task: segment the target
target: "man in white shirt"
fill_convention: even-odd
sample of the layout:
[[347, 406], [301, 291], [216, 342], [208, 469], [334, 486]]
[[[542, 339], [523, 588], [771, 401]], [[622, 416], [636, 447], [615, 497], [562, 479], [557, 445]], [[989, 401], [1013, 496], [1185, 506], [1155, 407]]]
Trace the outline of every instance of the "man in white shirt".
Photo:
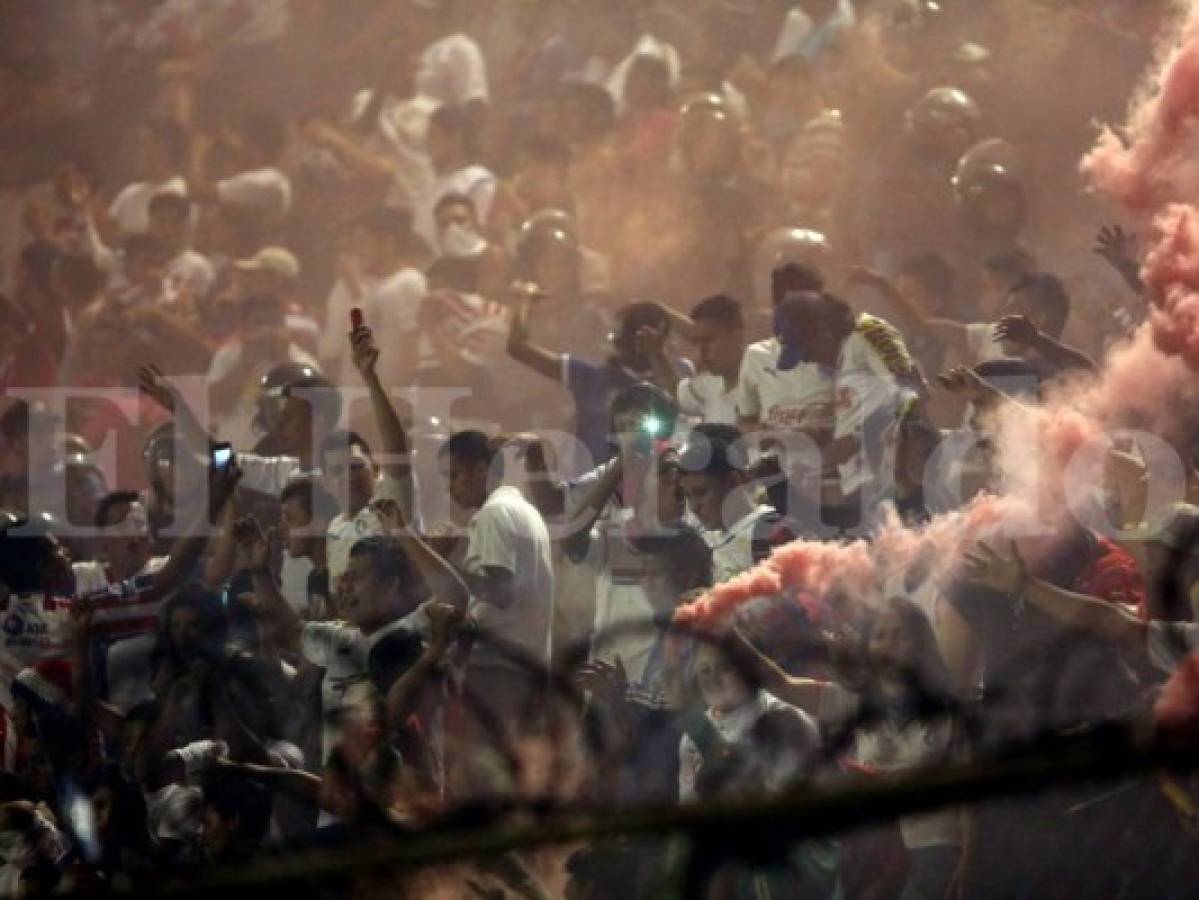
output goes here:
[[148, 233], [162, 244], [169, 259], [165, 267], [163, 301], [167, 303], [185, 302], [204, 299], [215, 280], [215, 270], [210, 261], [190, 247], [190, 237], [192, 229], [192, 204], [186, 196], [171, 192], [159, 192], [152, 197], [148, 206]]
[[680, 380], [676, 389], [680, 413], [704, 423], [736, 424], [741, 360], [746, 349], [744, 325], [740, 304], [726, 295], [714, 295], [699, 302], [692, 310], [689, 338], [696, 349], [697, 374]]
[[163, 118], [155, 118], [142, 123], [137, 130], [134, 154], [136, 163], [135, 169], [145, 180], [129, 184], [118, 193], [108, 209], [108, 217], [117, 230], [117, 239], [126, 235], [144, 233], [149, 227], [149, 203], [156, 194], [167, 192], [188, 196], [188, 184], [179, 173], [186, 170], [188, 153], [187, 134], [174, 120]]
[[[775, 321], [775, 336], [749, 345], [744, 352], [738, 377], [737, 408], [737, 425], [745, 433], [762, 430], [805, 432], [819, 442], [820, 435], [831, 429], [833, 399], [831, 374], [810, 362], [802, 359], [782, 359], [783, 348], [777, 333], [779, 324]], [[819, 274], [805, 266], [789, 263], [772, 270], [770, 289], [771, 301], [775, 310], [790, 292], [822, 289], [823, 282]]]
[[702, 424], [692, 431], [680, 456], [681, 480], [689, 509], [705, 529], [704, 538], [712, 550], [713, 576], [717, 583], [726, 581], [763, 560], [773, 548], [791, 536], [782, 525], [781, 517], [773, 507], [756, 503], [748, 485], [748, 455], [743, 436], [733, 425]]
[[851, 0], [801, 0], [786, 16], [773, 53], [771, 62], [776, 63], [787, 56], [800, 55], [810, 63], [816, 62], [820, 54], [834, 46], [839, 34], [856, 23], [856, 17]]
[[514, 486], [492, 486], [490, 476], [501, 464], [489, 438], [479, 431], [465, 431], [454, 434], [442, 448], [439, 461], [448, 480], [450, 499], [457, 509], [471, 514], [466, 528], [467, 544], [462, 571], [472, 596], [467, 610], [480, 634], [467, 663], [464, 690], [468, 711], [482, 707], [501, 724], [517, 723], [543, 706], [552, 651], [551, 628], [554, 614], [552, 553], [548, 530], [540, 514]]
[[114, 491], [102, 498], [96, 509], [95, 524], [105, 532], [97, 542], [97, 561], [80, 561], [72, 564], [76, 592], [81, 596], [104, 591], [111, 585], [120, 584], [140, 576], [152, 576], [161, 571], [167, 562], [167, 557], [153, 555], [153, 540], [150, 532], [149, 517], [136, 491]]
[[460, 106], [442, 105], [431, 114], [426, 140], [428, 155], [436, 178], [415, 211], [415, 229], [432, 247], [437, 245], [435, 210], [438, 202], [446, 193], [463, 194], [471, 200], [479, 221], [486, 231], [497, 187], [497, 178], [487, 168], [476, 163], [470, 145], [471, 122], [468, 111]]

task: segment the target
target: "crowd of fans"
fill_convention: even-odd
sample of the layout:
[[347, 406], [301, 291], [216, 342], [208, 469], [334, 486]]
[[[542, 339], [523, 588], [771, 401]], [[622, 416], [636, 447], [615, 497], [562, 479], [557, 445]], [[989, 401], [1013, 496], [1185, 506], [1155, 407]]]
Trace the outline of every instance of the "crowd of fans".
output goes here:
[[[415, 832], [456, 815], [527, 824], [547, 809], [602, 811], [765, 796], [982, 760], [1038, 737], [1149, 720], [1157, 692], [1199, 641], [1199, 507], [1183, 506], [1164, 532], [1120, 542], [1074, 524], [1035, 560], [995, 545], [972, 546], [951, 574], [919, 557], [861, 598], [806, 592], [764, 598], [697, 632], [675, 626], [675, 610], [799, 538], [837, 546], [895, 520], [916, 528], [998, 487], [994, 410], [1090, 377], [1147, 316], [1134, 238], [1086, 188], [1077, 166], [1099, 123], [1120, 120], [1173, 4], [1148, 0], [106, 0], [84, 4], [0, 0], [0, 574], [4, 731], [0, 800], [0, 893], [146, 891], [153, 884]], [[800, 841], [736, 834], [737, 855], [677, 837], [611, 838], [425, 870], [364, 866], [288, 885], [303, 896], [674, 897], [691, 853], [714, 860], [689, 895], [716, 898], [1181, 897], [1195, 894], [1194, 803], [1184, 781], [1165, 776], [912, 814], [868, 830]], [[1127, 442], [1112, 449], [1099, 501], [1133, 534], [1144, 518], [1147, 451]]]

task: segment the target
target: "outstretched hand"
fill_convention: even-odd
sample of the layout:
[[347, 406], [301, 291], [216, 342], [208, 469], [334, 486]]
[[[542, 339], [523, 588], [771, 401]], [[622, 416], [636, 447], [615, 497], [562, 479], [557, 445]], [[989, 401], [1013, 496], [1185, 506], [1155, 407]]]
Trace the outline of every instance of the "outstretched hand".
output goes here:
[[176, 392], [160, 368], [155, 363], [139, 367], [138, 372], [139, 387], [142, 392], [156, 402], [167, 411], [174, 412], [176, 404]]
[[956, 367], [938, 375], [936, 380], [942, 388], [965, 399], [973, 402], [983, 399], [991, 394], [991, 389], [979, 375], [968, 367]]
[[1027, 578], [1025, 564], [1013, 540], [1009, 545], [1009, 554], [1004, 556], [985, 543], [979, 543], [974, 550], [965, 553], [965, 574], [968, 581], [1010, 597], [1018, 596]]
[[628, 685], [627, 674], [621, 659], [618, 654], [612, 663], [594, 660], [581, 666], [575, 677], [576, 684], [582, 689], [588, 691], [598, 700], [606, 704], [611, 704], [623, 697]]
[[271, 540], [274, 534], [273, 527], [269, 533], [264, 532], [260, 524], [254, 516], [246, 516], [237, 520], [233, 526], [233, 534], [236, 544], [242, 551], [250, 567], [255, 568], [263, 568], [269, 564]]
[[1026, 316], [1020, 315], [1012, 315], [1002, 318], [996, 326], [995, 335], [995, 342], [1008, 342], [1021, 347], [1028, 347], [1033, 345], [1040, 336], [1039, 328]]
[[398, 532], [407, 529], [410, 524], [409, 520], [401, 504], [391, 498], [381, 498], [371, 501], [369, 508], [379, 520], [386, 533]]

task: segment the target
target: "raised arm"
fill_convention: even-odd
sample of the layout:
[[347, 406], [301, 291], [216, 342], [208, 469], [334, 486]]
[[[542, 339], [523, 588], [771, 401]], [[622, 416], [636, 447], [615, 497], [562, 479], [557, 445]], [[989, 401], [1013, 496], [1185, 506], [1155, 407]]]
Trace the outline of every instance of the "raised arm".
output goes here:
[[144, 393], [173, 415], [175, 423], [187, 445], [197, 452], [208, 453], [212, 443], [212, 437], [177, 391], [167, 380], [160, 368], [155, 365], [142, 366], [138, 371], [139, 386]]
[[529, 319], [533, 303], [542, 297], [534, 286], [520, 285], [517, 307], [510, 327], [507, 344], [507, 352], [513, 358], [542, 375], [555, 381], [560, 381], [562, 368], [562, 354], [554, 352], [533, 343], [529, 338]]
[[293, 654], [299, 654], [303, 621], [282, 595], [269, 566], [271, 539], [271, 534], [265, 533], [256, 519], [251, 516], [240, 518], [233, 526], [234, 539], [249, 561], [254, 592], [260, 614], [267, 629], [272, 633], [276, 646]]
[[412, 471], [409, 440], [402, 422], [381, 381], [377, 371], [379, 351], [374, 342], [371, 329], [365, 325], [358, 328], [350, 334], [353, 361], [369, 390], [373, 413], [381, 435], [383, 450], [382, 471], [387, 475], [405, 483], [408, 496], [408, 509], [404, 511], [409, 518], [413, 515], [412, 504]]
[[440, 664], [453, 642], [454, 628], [463, 618], [462, 612], [452, 606], [432, 600], [423, 607], [431, 625], [429, 642], [417, 661], [389, 688], [386, 699], [387, 721], [393, 730], [402, 727], [416, 710], [419, 703], [421, 692], [430, 679], [434, 677]]
[[667, 329], [663, 327], [644, 326], [637, 332], [636, 339], [640, 350], [651, 363], [653, 381], [672, 397], [677, 397], [680, 375], [666, 353]]
[[814, 717], [818, 717], [822, 694], [827, 686], [826, 682], [813, 679], [790, 676], [754, 645], [742, 631], [734, 628], [729, 636], [731, 650], [759, 681], [764, 689], [775, 697], [804, 711]]
[[1009, 549], [1008, 555], [1003, 556], [986, 544], [980, 544], [966, 555], [966, 575], [970, 581], [1010, 597], [1021, 597], [1067, 627], [1086, 632], [1103, 640], [1126, 647], [1144, 646], [1148, 627], [1131, 609], [1090, 596], [1071, 592], [1029, 575], [1024, 562], [1014, 544]]
[[385, 528], [399, 543], [403, 551], [435, 598], [445, 605], [460, 611], [465, 611], [471, 593], [461, 575], [448, 561], [417, 535], [403, 509], [394, 500], [380, 499], [372, 502], [371, 507]]
[[889, 303], [895, 307], [906, 326], [931, 333], [945, 343], [961, 343], [966, 340], [967, 326], [963, 323], [954, 320], [930, 316], [895, 287], [890, 280], [878, 273], [862, 267], [852, 267], [849, 274], [851, 282], [873, 288]]
[[1073, 369], [1094, 372], [1098, 370], [1093, 360], [1083, 352], [1060, 342], [1039, 330], [1031, 320], [1024, 316], [1007, 316], [997, 324], [996, 341], [1006, 341], [1035, 352], [1043, 359], [1062, 370]]
[[147, 602], [160, 599], [177, 587], [198, 563], [208, 543], [210, 524], [213, 518], [219, 517], [224, 507], [232, 498], [241, 475], [235, 465], [227, 469], [211, 472], [209, 482], [209, 506], [199, 514], [188, 530], [176, 540], [163, 567], [153, 574], [151, 584], [143, 596]]

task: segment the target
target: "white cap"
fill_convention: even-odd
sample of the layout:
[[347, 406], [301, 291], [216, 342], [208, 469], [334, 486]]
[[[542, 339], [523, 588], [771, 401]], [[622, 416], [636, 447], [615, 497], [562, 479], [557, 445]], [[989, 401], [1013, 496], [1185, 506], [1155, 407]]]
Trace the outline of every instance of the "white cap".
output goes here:
[[268, 246], [261, 249], [248, 259], [233, 262], [233, 267], [238, 270], [268, 272], [293, 280], [300, 275], [300, 265], [295, 255], [285, 248], [278, 246]]

